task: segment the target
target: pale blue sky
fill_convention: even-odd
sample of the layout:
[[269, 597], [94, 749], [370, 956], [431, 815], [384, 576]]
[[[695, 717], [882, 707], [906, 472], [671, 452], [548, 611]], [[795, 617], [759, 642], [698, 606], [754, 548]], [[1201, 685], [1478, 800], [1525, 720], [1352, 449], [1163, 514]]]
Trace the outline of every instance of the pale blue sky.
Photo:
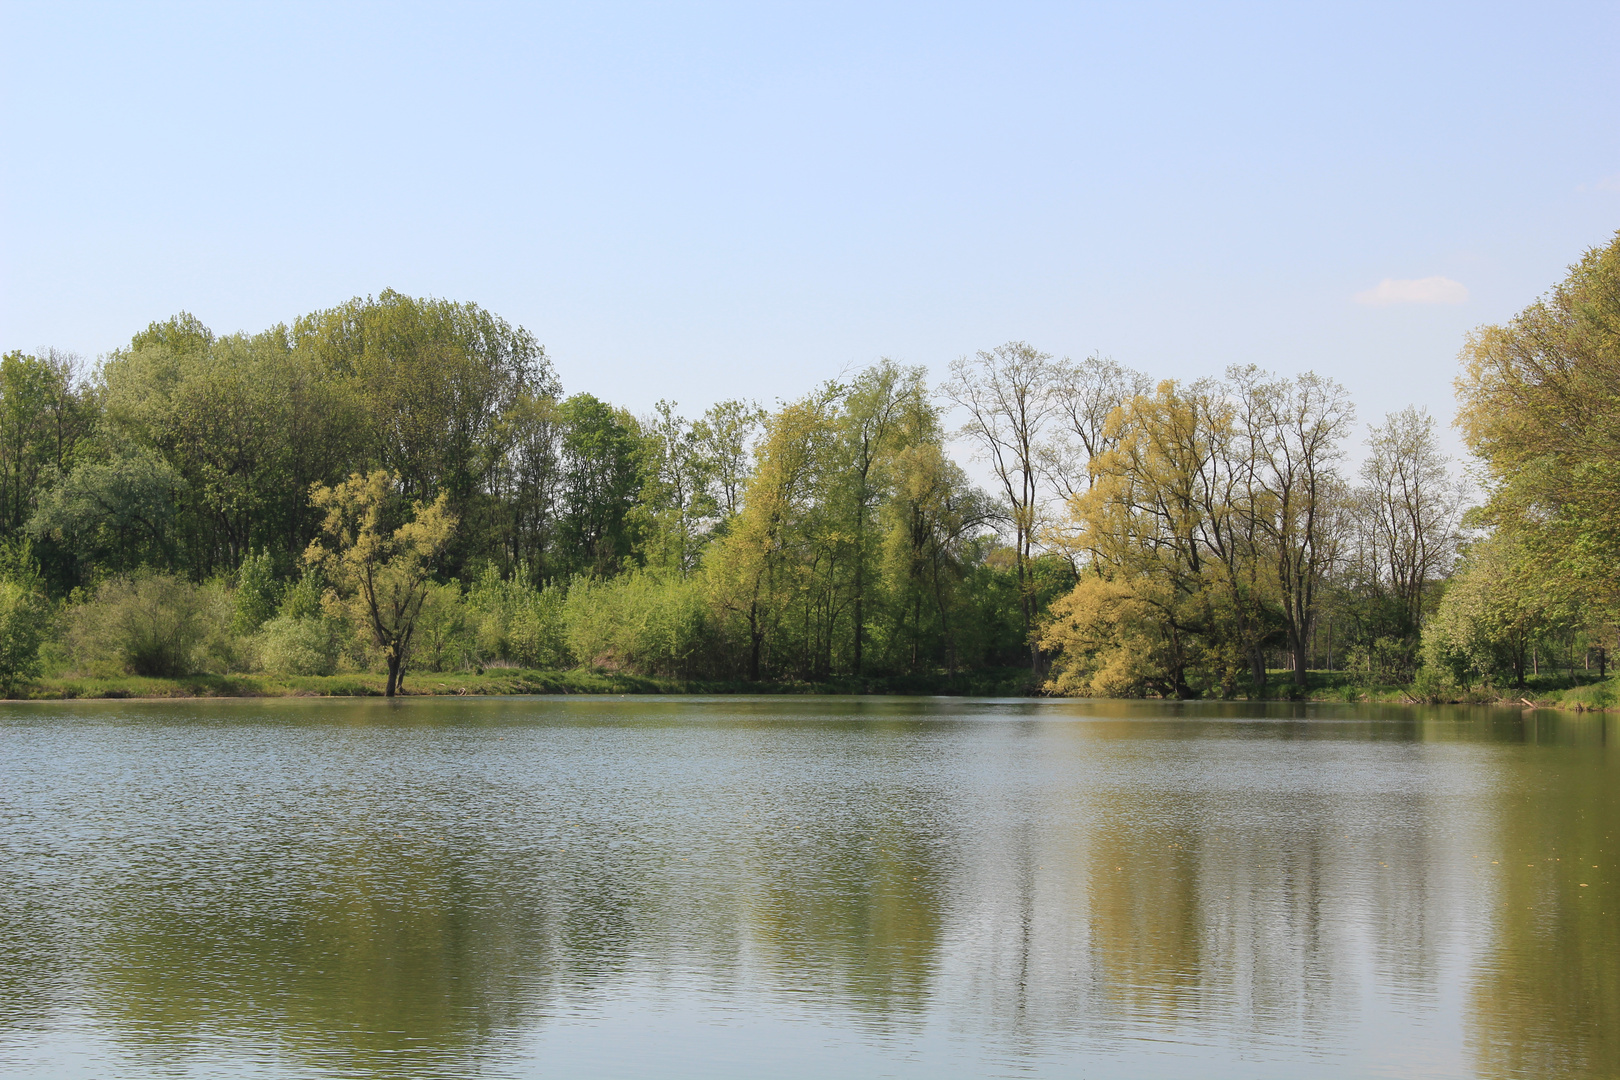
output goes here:
[[587, 390], [642, 412], [664, 396], [693, 413], [720, 397], [784, 398], [883, 355], [943, 370], [952, 357], [1020, 337], [1056, 354], [1102, 353], [1161, 376], [1191, 377], [1249, 360], [1286, 373], [1313, 367], [1350, 385], [1366, 420], [1413, 401], [1449, 417], [1456, 353], [1468, 328], [1512, 315], [1620, 223], [1620, 4], [975, 5], [298, 5], [4, 4], [0, 36], [0, 349], [53, 345], [94, 357], [153, 320], [186, 308], [218, 330], [256, 329], [384, 287], [475, 301], [530, 329], [547, 346], [568, 391]]

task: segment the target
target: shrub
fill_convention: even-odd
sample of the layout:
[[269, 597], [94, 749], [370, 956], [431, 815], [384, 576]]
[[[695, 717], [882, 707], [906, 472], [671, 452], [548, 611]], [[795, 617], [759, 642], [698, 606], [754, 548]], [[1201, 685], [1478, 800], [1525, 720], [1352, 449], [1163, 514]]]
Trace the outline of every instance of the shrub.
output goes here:
[[224, 667], [230, 643], [229, 627], [233, 613], [229, 597], [217, 589], [202, 587], [172, 575], [143, 572], [134, 575], [109, 579], [99, 585], [91, 598], [73, 606], [68, 613], [68, 635], [73, 658], [83, 668], [115, 667], [137, 675], [167, 677], [198, 673], [212, 665]]
[[265, 623], [259, 636], [259, 660], [263, 669], [270, 672], [295, 675], [331, 675], [337, 671], [342, 654], [343, 640], [349, 630], [344, 624], [318, 615], [312, 616], [282, 614]]
[[283, 593], [278, 615], [296, 618], [318, 617], [325, 614], [323, 603], [324, 584], [318, 570], [308, 568], [298, 581], [286, 587]]
[[468, 591], [466, 601], [469, 624], [476, 641], [477, 657], [483, 661], [504, 661], [528, 667], [559, 668], [572, 666], [564, 617], [566, 591], [555, 584], [535, 591], [517, 580], [503, 580], [494, 567], [488, 567]]
[[719, 634], [713, 623], [702, 582], [655, 572], [635, 571], [607, 581], [577, 579], [569, 590], [564, 609], [570, 650], [581, 662], [609, 668], [623, 668], [639, 674], [691, 677], [708, 669]]
[[38, 676], [40, 668], [40, 648], [49, 620], [49, 606], [44, 597], [26, 582], [0, 580], [0, 690], [9, 697], [19, 684]]
[[427, 586], [420, 611], [415, 624], [409, 649], [409, 667], [420, 670], [441, 671], [462, 669], [478, 663], [478, 640], [459, 586], [454, 584], [433, 584]]
[[243, 637], [256, 633], [263, 625], [277, 614], [278, 585], [275, 579], [273, 565], [267, 550], [257, 555], [249, 554], [243, 561], [235, 577], [233, 597], [233, 615], [231, 627], [233, 634]]

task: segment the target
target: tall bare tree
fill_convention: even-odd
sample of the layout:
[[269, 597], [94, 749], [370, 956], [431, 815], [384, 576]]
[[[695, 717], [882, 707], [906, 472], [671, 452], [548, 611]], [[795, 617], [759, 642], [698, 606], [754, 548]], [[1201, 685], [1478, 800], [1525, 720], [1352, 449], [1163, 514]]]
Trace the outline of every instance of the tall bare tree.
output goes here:
[[1056, 494], [1064, 501], [1090, 489], [1095, 481], [1095, 462], [1118, 443], [1118, 435], [1110, 433], [1107, 422], [1112, 413], [1131, 398], [1153, 392], [1152, 380], [1146, 375], [1095, 354], [1077, 363], [1066, 359], [1053, 364], [1051, 393], [1055, 422], [1053, 436], [1041, 450], [1041, 460]]
[[1369, 433], [1369, 456], [1362, 468], [1359, 515], [1363, 524], [1362, 557], [1372, 578], [1393, 593], [1403, 610], [1407, 633], [1414, 639], [1421, 627], [1426, 588], [1450, 571], [1456, 556], [1462, 495], [1435, 438], [1433, 418], [1424, 410], [1410, 407], [1390, 415]]
[[966, 412], [969, 419], [959, 431], [975, 443], [980, 457], [988, 462], [999, 484], [1013, 532], [1016, 574], [1025, 634], [1030, 647], [1032, 669], [1039, 669], [1039, 648], [1035, 636], [1035, 598], [1030, 565], [1040, 510], [1040, 452], [1043, 436], [1058, 407], [1052, 388], [1056, 380], [1053, 358], [1018, 340], [952, 362], [951, 376], [943, 388], [947, 397]]
[[1347, 488], [1336, 468], [1343, 455], [1342, 444], [1354, 420], [1354, 408], [1344, 387], [1310, 372], [1291, 380], [1275, 378], [1252, 366], [1230, 368], [1228, 375], [1238, 406], [1252, 494], [1248, 502], [1274, 567], [1286, 635], [1297, 685], [1306, 685], [1310, 637], [1316, 616], [1318, 592], [1339, 556], [1347, 517], [1341, 512]]

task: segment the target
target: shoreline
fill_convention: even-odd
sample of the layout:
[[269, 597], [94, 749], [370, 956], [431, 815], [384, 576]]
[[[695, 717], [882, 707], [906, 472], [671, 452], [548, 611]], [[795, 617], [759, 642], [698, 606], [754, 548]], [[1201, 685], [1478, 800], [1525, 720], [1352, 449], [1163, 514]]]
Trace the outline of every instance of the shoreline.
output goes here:
[[[582, 669], [553, 670], [497, 668], [480, 672], [408, 673], [402, 698], [553, 696], [843, 696], [1054, 698], [1039, 692], [1027, 669], [1000, 669], [953, 676], [845, 677], [822, 682], [693, 680]], [[170, 678], [131, 676], [62, 676], [37, 680], [5, 698], [9, 701], [107, 701], [156, 702], [205, 699], [334, 698], [383, 698], [384, 676], [368, 672], [327, 676], [205, 675]], [[1305, 693], [1270, 696], [1192, 699], [1196, 701], [1257, 704], [1275, 702], [1420, 706], [1454, 705], [1581, 713], [1619, 712], [1620, 678], [1547, 691], [1510, 691], [1505, 694], [1476, 693], [1426, 699], [1394, 685], [1363, 690], [1352, 685], [1314, 687]]]

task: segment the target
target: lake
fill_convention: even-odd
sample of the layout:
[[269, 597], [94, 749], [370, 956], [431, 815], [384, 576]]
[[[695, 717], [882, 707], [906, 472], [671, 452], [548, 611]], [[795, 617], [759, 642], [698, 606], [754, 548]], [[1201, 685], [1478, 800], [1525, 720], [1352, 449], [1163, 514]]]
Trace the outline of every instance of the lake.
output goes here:
[[1395, 1077], [1620, 1077], [1620, 931], [1614, 834], [1620, 827], [1618, 718], [1495, 709], [873, 698], [721, 697], [27, 703], [0, 706], [0, 1074], [48, 1077]]

